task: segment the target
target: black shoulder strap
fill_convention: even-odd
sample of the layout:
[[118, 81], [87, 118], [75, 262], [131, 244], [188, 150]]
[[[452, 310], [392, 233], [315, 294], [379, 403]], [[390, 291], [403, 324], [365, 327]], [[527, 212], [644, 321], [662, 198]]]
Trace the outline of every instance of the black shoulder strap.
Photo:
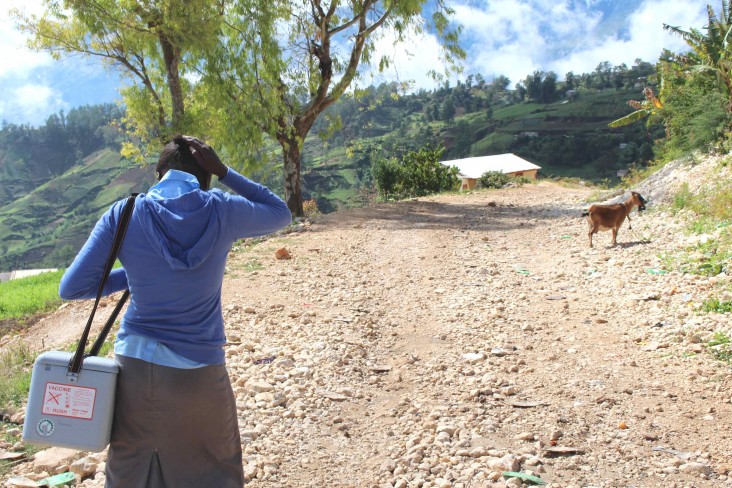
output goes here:
[[[78, 375], [80, 371], [84, 357], [84, 353], [93, 321], [94, 316], [101, 298], [106, 281], [113, 267], [118, 253], [121, 247], [134, 207], [137, 193], [133, 193], [127, 200], [118, 224], [102, 278], [99, 286], [95, 302], [92, 309], [84, 331], [69, 365], [69, 372]], [[93, 356], [97, 355], [107, 335], [129, 295], [129, 290], [125, 290], [121, 298], [94, 344], [89, 355]]]

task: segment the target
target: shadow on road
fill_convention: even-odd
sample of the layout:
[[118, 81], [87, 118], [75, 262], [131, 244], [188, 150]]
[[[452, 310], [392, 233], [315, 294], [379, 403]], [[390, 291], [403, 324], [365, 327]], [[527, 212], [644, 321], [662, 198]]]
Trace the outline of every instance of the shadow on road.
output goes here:
[[417, 229], [493, 231], [539, 226], [548, 220], [576, 219], [580, 223], [582, 210], [580, 206], [567, 204], [537, 205], [506, 204], [489, 201], [485, 203], [468, 203], [462, 204], [412, 200], [408, 200], [393, 204], [386, 204], [362, 208], [345, 210], [323, 216], [317, 222], [326, 227], [333, 225], [385, 225], [398, 229]]

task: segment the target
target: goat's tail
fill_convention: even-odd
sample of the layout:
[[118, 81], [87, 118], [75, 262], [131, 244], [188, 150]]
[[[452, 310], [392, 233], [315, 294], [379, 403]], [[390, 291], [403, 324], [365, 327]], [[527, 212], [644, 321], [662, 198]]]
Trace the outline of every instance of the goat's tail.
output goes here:
[[583, 217], [589, 216], [589, 211], [584, 211], [582, 214]]

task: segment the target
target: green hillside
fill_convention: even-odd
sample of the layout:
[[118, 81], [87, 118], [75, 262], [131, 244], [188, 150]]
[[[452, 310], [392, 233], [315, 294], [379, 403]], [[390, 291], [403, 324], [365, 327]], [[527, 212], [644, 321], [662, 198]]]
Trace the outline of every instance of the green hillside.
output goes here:
[[[345, 96], [320, 118], [303, 147], [303, 198], [316, 200], [321, 212], [362, 205], [373, 184], [370, 171], [373, 160], [398, 156], [427, 145], [445, 147], [444, 160], [512, 152], [542, 167], [541, 176], [574, 176], [594, 181], [617, 180], [616, 171], [645, 161], [641, 148], [649, 142], [642, 125], [610, 130], [607, 123], [630, 112], [626, 101], [640, 97], [637, 89], [583, 89], [571, 94], [557, 93], [548, 104], [518, 101], [515, 92], [483, 84], [479, 86], [461, 84], [429, 92], [402, 94], [395, 84], [372, 87], [357, 96]], [[106, 106], [85, 108], [51, 117], [45, 127], [4, 126], [0, 135], [0, 270], [66, 266], [79, 249], [99, 216], [115, 201], [132, 192], [145, 192], [153, 182], [152, 171], [119, 157], [119, 144], [123, 135], [109, 123], [120, 115]], [[282, 195], [282, 169], [271, 165], [251, 175]], [[322, 139], [319, 133], [328, 131], [326, 117], [338, 121], [337, 129]]]
[[[540, 175], [577, 177], [596, 182], [618, 182], [617, 171], [653, 158], [651, 136], [641, 124], [610, 130], [607, 123], [629, 113], [628, 100], [640, 98], [636, 89], [581, 90], [573, 99], [563, 98], [548, 104], [503, 102], [491, 104], [490, 116], [487, 107], [474, 105], [467, 111], [459, 104], [455, 110], [460, 114], [448, 121], [425, 118], [425, 107], [431, 102], [426, 95], [397, 96], [395, 89], [382, 94], [382, 102], [356, 112], [346, 107], [359, 101], [347, 99], [338, 105], [344, 125], [324, 144], [316, 137], [310, 137], [305, 143], [303, 164], [304, 196], [316, 199], [321, 210], [330, 211], [341, 207], [360, 205], [359, 190], [371, 184], [369, 169], [374, 158], [397, 156], [426, 145], [445, 145], [444, 160], [512, 152], [542, 167]], [[484, 98], [484, 90], [474, 89], [471, 94], [474, 99]], [[275, 175], [268, 182], [278, 189], [281, 184]]]
[[0, 269], [22, 269], [32, 267], [48, 267], [68, 264], [85, 240], [99, 216], [114, 202], [133, 192], [150, 186], [154, 179], [149, 168], [142, 168], [121, 158], [117, 150], [105, 148], [94, 153], [61, 175], [37, 187], [23, 196], [0, 208]]

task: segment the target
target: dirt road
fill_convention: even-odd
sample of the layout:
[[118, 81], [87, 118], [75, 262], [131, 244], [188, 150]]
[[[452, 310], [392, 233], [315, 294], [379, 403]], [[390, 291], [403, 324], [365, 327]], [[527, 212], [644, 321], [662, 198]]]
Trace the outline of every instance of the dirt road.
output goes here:
[[[457, 487], [520, 486], [520, 480], [503, 477], [504, 472], [519, 471], [540, 477], [554, 487], [732, 486], [732, 435], [728, 429], [732, 411], [732, 368], [708, 354], [706, 343], [714, 331], [731, 331], [730, 315], [700, 314], [694, 309], [728, 277], [711, 279], [659, 271], [658, 255], [681, 244], [678, 222], [653, 207], [620, 230], [619, 245], [611, 249], [609, 232], [595, 236], [595, 249], [587, 248], [587, 224], [579, 216], [592, 190], [545, 183], [495, 191], [431, 197], [327, 215], [298, 231], [240, 247], [231, 254], [223, 292], [228, 335], [227, 360], [238, 401], [246, 474], [252, 487]], [[72, 312], [83, 317], [86, 305], [69, 305], [26, 335], [37, 339], [61, 324]], [[103, 486], [103, 473], [98, 473], [81, 486]], [[275, 260], [274, 251], [285, 246], [293, 259]], [[31, 463], [17, 468], [19, 473], [32, 473]]]

